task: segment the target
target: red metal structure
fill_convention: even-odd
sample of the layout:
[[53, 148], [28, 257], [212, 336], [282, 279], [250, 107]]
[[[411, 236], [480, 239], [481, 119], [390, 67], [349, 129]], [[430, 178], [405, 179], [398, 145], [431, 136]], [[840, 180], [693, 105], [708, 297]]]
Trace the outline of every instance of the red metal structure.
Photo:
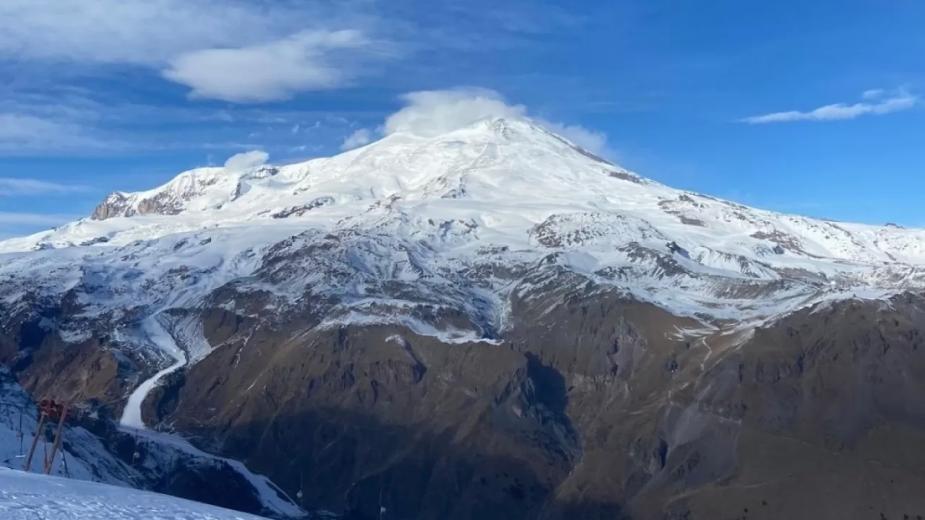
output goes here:
[[50, 399], [42, 399], [38, 405], [39, 415], [39, 419], [33, 441], [26, 460], [24, 470], [31, 471], [32, 460], [40, 437], [44, 437], [44, 430], [46, 422], [56, 420], [58, 424], [56, 430], [52, 449], [50, 453], [44, 452], [44, 460], [43, 469], [45, 474], [50, 474], [53, 468], [55, 456], [60, 448], [63, 436], [64, 424], [67, 418], [68, 412], [68, 405], [65, 403], [58, 403]]

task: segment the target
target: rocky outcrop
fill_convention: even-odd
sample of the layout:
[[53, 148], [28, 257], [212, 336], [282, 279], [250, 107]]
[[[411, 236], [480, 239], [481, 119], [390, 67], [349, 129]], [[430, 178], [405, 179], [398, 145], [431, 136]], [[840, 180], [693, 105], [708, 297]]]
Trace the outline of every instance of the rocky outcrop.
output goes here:
[[104, 220], [118, 216], [130, 216], [127, 214], [131, 211], [129, 205], [130, 203], [129, 198], [125, 193], [115, 192], [107, 196], [94, 210], [91, 215], [91, 219], [96, 220]]
[[148, 198], [139, 199], [135, 196], [116, 192], [111, 194], [95, 208], [90, 218], [94, 220], [104, 220], [115, 217], [129, 217], [137, 215], [157, 214], [164, 215], [176, 215], [183, 210], [182, 199], [178, 199], [173, 192], [160, 192]]
[[294, 216], [299, 217], [312, 210], [334, 203], [334, 199], [329, 196], [324, 197], [320, 197], [304, 205], [290, 207], [272, 214], [271, 217], [277, 219], [289, 218]]
[[[217, 168], [203, 168], [185, 172], [159, 189], [147, 192], [131, 193], [114, 192], [109, 195], [96, 207], [91, 216], [91, 220], [104, 220], [115, 217], [130, 217], [138, 215], [176, 215], [186, 210], [191, 201], [199, 197], [207, 196], [212, 192], [219, 192], [221, 200], [238, 197], [243, 188], [236, 175]], [[275, 174], [272, 168], [262, 168], [252, 173], [252, 176], [263, 177]]]

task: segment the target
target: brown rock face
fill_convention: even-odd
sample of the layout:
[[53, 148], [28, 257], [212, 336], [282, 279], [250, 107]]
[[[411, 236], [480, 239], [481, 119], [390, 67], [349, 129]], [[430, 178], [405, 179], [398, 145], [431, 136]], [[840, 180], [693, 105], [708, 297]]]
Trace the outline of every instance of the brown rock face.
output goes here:
[[[267, 475], [308, 509], [327, 509], [351, 518], [629, 518], [652, 519], [739, 518], [914, 518], [924, 514], [925, 443], [925, 298], [910, 293], [885, 302], [844, 301], [803, 310], [754, 330], [706, 329], [696, 320], [674, 316], [653, 305], [631, 300], [570, 273], [526, 277], [509, 301], [508, 325], [497, 342], [447, 343], [391, 325], [322, 327], [315, 311], [261, 317], [259, 297], [232, 307], [223, 302], [242, 295], [230, 289], [216, 292], [208, 307], [176, 314], [177, 319], [196, 313], [213, 351], [205, 359], [170, 377], [145, 402], [145, 420], [180, 432], [202, 448], [244, 461], [252, 470]], [[113, 353], [100, 339], [65, 344], [36, 322], [23, 321], [8, 329], [0, 345], [0, 353], [24, 386], [37, 396], [62, 388], [69, 398], [103, 402], [127, 395], [126, 377], [139, 363]], [[197, 474], [180, 472], [170, 478], [195, 479]], [[177, 489], [197, 488], [184, 479]]]
[[0, 362], [13, 369], [19, 383], [37, 400], [47, 398], [76, 403], [88, 402], [105, 403], [107, 407], [117, 407], [129, 389], [126, 380], [126, 374], [139, 368], [140, 364], [126, 356], [120, 356], [110, 349], [103, 339], [93, 336], [75, 343], [64, 342], [57, 333], [47, 330], [44, 322], [51, 322], [53, 318], [47, 317], [15, 318], [0, 328]]
[[395, 328], [377, 327], [317, 331], [298, 341], [275, 342], [272, 334], [255, 336], [247, 347], [220, 349], [189, 372], [180, 393], [178, 406], [169, 419], [182, 431], [211, 438], [212, 448], [246, 460], [255, 470], [273, 475], [288, 490], [302, 490], [306, 504], [320, 505], [356, 515], [374, 517], [381, 504], [398, 516], [470, 517], [489, 514], [517, 517], [536, 516], [555, 485], [564, 478], [579, 452], [574, 430], [563, 412], [565, 388], [560, 376], [533, 357], [490, 344], [448, 345]]
[[925, 513], [925, 503], [918, 492], [925, 474], [925, 458], [916, 455], [925, 436], [925, 406], [921, 398], [925, 367], [919, 330], [925, 313], [919, 296], [898, 297], [892, 304], [848, 302], [802, 311], [753, 333], [721, 333], [695, 338], [676, 333], [699, 324], [576, 281], [562, 281], [527, 292], [511, 301], [512, 326], [501, 343], [445, 344], [398, 327], [301, 328], [297, 319], [264, 329], [254, 325], [232, 333], [227, 317], [211, 317], [228, 340], [186, 373], [162, 418], [204, 446], [243, 460], [294, 494], [301, 489], [306, 507], [327, 509], [357, 518], [431, 518], [861, 518], [882, 513], [891, 518]]
[[133, 205], [134, 201], [123, 193], [115, 192], [109, 195], [96, 207], [91, 215], [92, 220], [104, 220], [115, 217], [130, 217], [136, 215], [156, 214], [167, 215], [174, 215], [182, 212], [182, 197], [172, 192], [162, 192], [148, 198], [137, 201], [137, 205]]
[[91, 215], [91, 219], [96, 220], [104, 220], [118, 216], [126, 216], [129, 201], [125, 195], [121, 193], [115, 192], [107, 196], [94, 210]]

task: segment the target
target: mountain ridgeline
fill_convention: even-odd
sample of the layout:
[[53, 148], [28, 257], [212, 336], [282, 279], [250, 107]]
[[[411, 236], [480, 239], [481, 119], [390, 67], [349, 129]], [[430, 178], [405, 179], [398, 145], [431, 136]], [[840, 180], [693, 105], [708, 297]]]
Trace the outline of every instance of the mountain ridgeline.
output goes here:
[[434, 138], [399, 132], [347, 153], [290, 165], [194, 169], [146, 193], [112, 193], [89, 217], [37, 235], [0, 242], [0, 359], [9, 381], [0, 390], [34, 401], [47, 396], [75, 403], [81, 411], [69, 437], [93, 439], [93, 450], [65, 445], [65, 452], [87, 468], [82, 477], [152, 489], [279, 518], [324, 515], [361, 519], [571, 518], [634, 519], [922, 518], [925, 514], [925, 335], [925, 230], [850, 224], [775, 213], [665, 186], [600, 159], [527, 119], [488, 119]]

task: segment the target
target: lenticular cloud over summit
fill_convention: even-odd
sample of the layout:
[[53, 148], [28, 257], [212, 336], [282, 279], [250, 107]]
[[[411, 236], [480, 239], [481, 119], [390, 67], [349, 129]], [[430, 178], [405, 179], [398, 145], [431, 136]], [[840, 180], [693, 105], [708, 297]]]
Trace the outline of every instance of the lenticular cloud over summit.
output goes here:
[[241, 171], [257, 167], [266, 163], [269, 158], [269, 154], [261, 150], [254, 150], [246, 152], [238, 153], [228, 158], [224, 164], [225, 170], [234, 171]]
[[408, 105], [387, 118], [384, 128], [386, 134], [405, 132], [425, 137], [432, 137], [465, 127], [483, 119], [499, 117], [504, 118], [526, 118], [526, 108], [521, 105], [509, 105], [500, 94], [492, 90], [479, 88], [460, 88], [448, 90], [421, 91], [405, 94], [402, 98]]
[[589, 151], [611, 159], [615, 154], [609, 149], [606, 136], [602, 133], [576, 125], [563, 124], [530, 114], [523, 104], [511, 104], [498, 92], [490, 89], [475, 87], [461, 87], [444, 90], [435, 90], [411, 92], [402, 96], [402, 100], [406, 102], [406, 106], [387, 118], [382, 128], [383, 134], [408, 133], [422, 137], [435, 137], [465, 127], [482, 120], [491, 118], [528, 119], [570, 140]]

